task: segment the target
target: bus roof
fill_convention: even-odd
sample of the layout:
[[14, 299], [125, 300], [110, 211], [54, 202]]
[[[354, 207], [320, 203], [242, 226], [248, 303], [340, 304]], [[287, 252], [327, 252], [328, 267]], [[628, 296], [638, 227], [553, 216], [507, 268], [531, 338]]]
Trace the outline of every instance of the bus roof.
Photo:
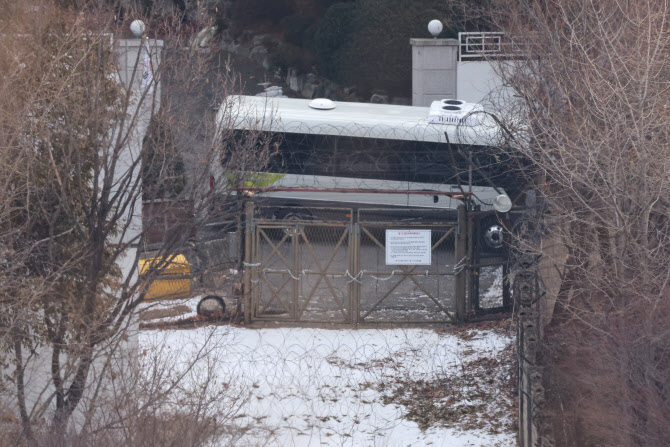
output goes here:
[[[425, 183], [403, 181], [381, 180], [295, 174], [257, 173], [252, 176], [249, 186], [256, 185], [259, 196], [268, 198], [301, 201], [314, 201], [354, 205], [408, 207], [417, 207], [439, 209], [456, 209], [462, 202], [456, 198], [440, 193], [457, 195], [461, 190], [457, 185]], [[472, 186], [472, 199], [484, 210], [492, 209], [492, 203], [498, 194], [492, 187]], [[468, 186], [464, 186], [467, 195], [470, 190]], [[349, 193], [345, 190], [356, 190]]]
[[496, 146], [500, 140], [498, 128], [493, 120], [487, 116], [483, 116], [481, 123], [475, 126], [447, 124], [436, 124], [428, 122], [429, 108], [409, 106], [346, 102], [335, 102], [336, 108], [328, 110], [317, 110], [309, 106], [310, 100], [302, 99], [230, 95], [220, 107], [218, 119], [221, 124], [224, 117], [234, 116], [231, 124], [238, 130], [248, 129], [275, 132], [388, 139], [409, 141], [446, 142], [445, 131], [453, 144], [467, 145]]

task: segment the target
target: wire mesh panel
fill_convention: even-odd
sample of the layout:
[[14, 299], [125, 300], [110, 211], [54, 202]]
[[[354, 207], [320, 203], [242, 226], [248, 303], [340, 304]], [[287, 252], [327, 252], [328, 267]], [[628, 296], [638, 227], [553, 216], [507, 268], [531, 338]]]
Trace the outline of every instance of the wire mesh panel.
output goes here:
[[253, 313], [256, 318], [295, 319], [296, 309], [295, 301], [297, 270], [294, 253], [294, 243], [292, 235], [295, 231], [295, 225], [260, 225], [256, 226], [254, 241], [252, 271], [251, 276], [253, 304]]
[[351, 288], [350, 284], [351, 256], [350, 248], [351, 228], [351, 210], [341, 209], [285, 207], [260, 207], [256, 219], [251, 280], [252, 286], [252, 303], [254, 318], [262, 320], [282, 320], [306, 322], [338, 322], [347, 323], [351, 321]]
[[350, 290], [349, 279], [350, 262], [349, 243], [351, 231], [350, 225], [333, 223], [328, 224], [305, 223], [298, 226], [296, 235], [300, 276], [297, 299], [298, 312], [297, 319], [303, 321], [349, 322], [351, 317], [350, 310]]
[[[455, 260], [455, 250], [457, 223], [455, 214], [449, 210], [395, 209], [360, 209], [359, 213], [358, 276], [359, 299], [358, 316], [360, 322], [405, 322], [409, 323], [453, 321], [455, 308], [454, 295], [454, 275], [463, 267], [465, 260]], [[410, 257], [393, 259], [390, 250], [410, 253]], [[421, 262], [413, 263], [412, 258]]]
[[456, 314], [463, 315], [463, 310], [457, 309], [457, 302], [464, 303], [465, 283], [456, 279], [464, 277], [464, 270], [468, 264], [464, 237], [458, 236], [459, 218], [454, 210], [395, 208], [387, 209], [359, 209], [355, 215], [350, 209], [281, 207], [257, 207], [253, 220], [249, 281], [252, 315], [257, 320], [338, 323], [431, 323], [456, 321]]

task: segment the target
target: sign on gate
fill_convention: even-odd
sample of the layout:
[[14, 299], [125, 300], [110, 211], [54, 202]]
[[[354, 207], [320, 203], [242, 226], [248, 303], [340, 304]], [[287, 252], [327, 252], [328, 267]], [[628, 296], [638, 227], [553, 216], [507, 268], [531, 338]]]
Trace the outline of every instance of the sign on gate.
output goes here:
[[431, 230], [402, 229], [398, 230], [386, 229], [386, 236], [385, 250], [386, 254], [386, 265], [431, 265]]

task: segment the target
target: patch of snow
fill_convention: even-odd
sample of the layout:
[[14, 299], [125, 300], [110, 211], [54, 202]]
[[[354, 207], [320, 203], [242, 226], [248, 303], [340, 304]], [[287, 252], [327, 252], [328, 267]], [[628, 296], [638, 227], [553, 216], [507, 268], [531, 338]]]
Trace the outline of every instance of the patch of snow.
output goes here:
[[230, 393], [251, 394], [229, 423], [249, 428], [242, 439], [234, 441], [237, 446], [269, 445], [296, 446], [515, 446], [515, 434], [511, 432], [495, 434], [488, 430], [486, 417], [481, 415], [482, 425], [476, 429], [452, 427], [435, 424], [422, 431], [415, 422], [405, 419], [406, 408], [400, 405], [382, 403], [386, 387], [402, 381], [430, 380], [460, 373], [466, 362], [499, 355], [511, 342], [511, 337], [490, 330], [470, 330], [465, 337], [428, 329], [330, 329], [293, 328], [252, 329], [221, 326], [189, 330], [143, 331], [140, 335], [140, 342], [144, 349], [166, 349], [185, 361], [205, 343], [215, 350], [222, 361], [217, 367], [217, 379], [230, 384]]
[[278, 86], [267, 86], [265, 87], [264, 88], [264, 92], [259, 93], [255, 96], [269, 97], [276, 98], [288, 98], [286, 97], [288, 96], [284, 95], [282, 87]]
[[497, 307], [502, 305], [503, 287], [503, 266], [494, 268], [482, 269], [480, 281], [489, 280], [487, 281], [492, 281], [486, 290], [480, 294], [480, 306], [483, 308]]

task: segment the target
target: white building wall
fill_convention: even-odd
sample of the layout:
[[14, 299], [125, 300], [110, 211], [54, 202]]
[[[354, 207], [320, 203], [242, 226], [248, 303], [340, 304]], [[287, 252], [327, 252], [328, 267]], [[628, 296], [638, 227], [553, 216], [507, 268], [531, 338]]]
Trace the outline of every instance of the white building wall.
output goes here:
[[487, 61], [459, 61], [457, 64], [456, 89], [458, 99], [473, 103], [481, 103], [485, 104], [494, 101], [503, 84], [499, 76], [496, 72], [491, 62]]
[[409, 39], [412, 47], [412, 105], [425, 107], [430, 105], [432, 101], [450, 98], [454, 98], [468, 102], [488, 104], [494, 103], [501, 98], [500, 94], [507, 94], [501, 88], [503, 84], [492, 62], [480, 60], [474, 61], [459, 61], [459, 42], [455, 39]]

